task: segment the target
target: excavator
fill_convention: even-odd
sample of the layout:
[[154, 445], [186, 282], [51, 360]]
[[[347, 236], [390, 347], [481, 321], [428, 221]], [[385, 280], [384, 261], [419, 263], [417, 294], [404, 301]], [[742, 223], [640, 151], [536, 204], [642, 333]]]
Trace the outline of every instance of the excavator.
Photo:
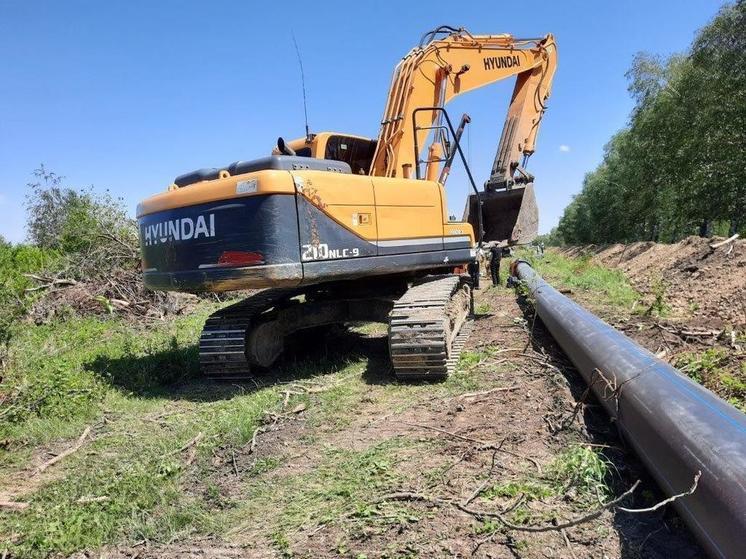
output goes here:
[[[441, 26], [431, 31], [396, 65], [377, 139], [335, 132], [310, 133], [289, 142], [280, 137], [269, 156], [179, 175], [166, 191], [142, 201], [137, 208], [144, 281], [149, 289], [194, 292], [258, 290], [249, 297], [215, 312], [207, 319], [198, 344], [202, 374], [213, 379], [244, 380], [270, 367], [283, 352], [289, 336], [305, 329], [360, 322], [380, 322], [388, 325], [388, 344], [394, 375], [403, 380], [443, 379], [452, 371], [471, 328], [473, 311], [472, 282], [466, 270], [474, 265], [477, 251], [484, 243], [505, 247], [529, 243], [537, 234], [538, 216], [532, 176], [526, 169], [549, 96], [558, 58], [554, 36], [520, 39], [507, 34], [473, 35], [463, 28]], [[455, 129], [445, 107], [455, 96], [515, 76], [515, 84], [491, 173], [481, 190], [477, 188], [459, 140], [471, 119], [465, 113]], [[461, 221], [449, 218], [445, 186], [457, 155], [462, 160], [471, 188]]]

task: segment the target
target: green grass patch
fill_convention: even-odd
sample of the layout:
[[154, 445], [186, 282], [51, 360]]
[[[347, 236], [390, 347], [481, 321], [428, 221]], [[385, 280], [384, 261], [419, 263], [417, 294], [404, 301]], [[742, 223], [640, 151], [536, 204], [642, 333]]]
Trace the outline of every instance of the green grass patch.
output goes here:
[[[263, 478], [248, 481], [246, 503], [233, 513], [240, 518], [264, 518], [269, 537], [279, 552], [290, 553], [289, 535], [303, 526], [308, 528], [345, 518], [368, 525], [377, 523], [398, 524], [418, 521], [419, 516], [397, 503], [373, 503], [376, 497], [398, 486], [403, 480], [401, 464], [413, 458], [413, 453], [425, 443], [399, 437], [381, 442], [361, 451], [356, 451], [331, 447], [326, 449], [313, 471], [288, 476]], [[250, 532], [254, 529], [254, 521], [237, 526], [233, 533]]]
[[546, 252], [542, 258], [536, 258], [521, 254], [521, 257], [526, 258], [541, 276], [558, 288], [564, 288], [577, 289], [594, 293], [602, 296], [606, 303], [617, 306], [631, 308], [634, 303], [639, 300], [640, 296], [630, 284], [623, 272], [598, 265], [592, 262], [590, 255], [574, 258], [569, 258], [555, 252]]
[[[0, 511], [0, 554], [6, 551], [15, 557], [40, 557], [96, 548], [107, 543], [140, 540], [167, 541], [191, 532], [205, 533], [219, 530], [220, 512], [225, 506], [205, 482], [203, 490], [185, 493], [183, 483], [209, 466], [215, 450], [242, 446], [249, 442], [265, 411], [277, 407], [282, 398], [279, 387], [244, 391], [228, 385], [186, 381], [198, 373], [196, 344], [203, 321], [216, 305], [203, 302], [191, 315], [150, 328], [129, 324], [115, 317], [104, 319], [73, 317], [47, 325], [26, 325], [11, 339], [8, 366], [3, 372], [0, 397], [4, 402], [0, 416], [0, 480], [25, 467], [36, 448], [79, 436], [86, 424], [94, 426], [92, 437], [83, 448], [56, 466], [54, 480], [22, 498], [31, 507], [21, 512]], [[191, 447], [192, 458], [180, 448], [199, 435], [199, 442]], [[268, 470], [275, 466], [269, 459], [255, 468]]]
[[163, 393], [164, 387], [197, 374], [197, 348], [195, 343], [205, 317], [215, 308], [207, 303], [192, 314], [150, 330], [134, 326], [114, 317], [106, 319], [72, 317], [46, 325], [35, 326], [27, 325], [17, 333], [10, 345], [8, 362], [0, 388], [0, 400], [5, 401], [0, 417], [0, 468], [10, 453], [23, 446], [43, 444], [56, 438], [73, 436], [82, 426], [100, 414], [105, 400], [134, 394], [149, 397]]
[[[12, 556], [43, 557], [53, 553], [67, 554], [83, 548], [93, 549], [114, 541], [130, 542], [141, 539], [162, 542], [193, 533], [213, 532], [220, 529], [220, 511], [226, 506], [206, 484], [203, 491], [185, 492], [183, 487], [188, 475], [202, 478], [199, 472], [209, 467], [214, 451], [220, 448], [242, 447], [249, 442], [265, 411], [276, 407], [282, 399], [278, 388], [267, 388], [252, 393], [235, 395], [231, 398], [201, 403], [197, 406], [156, 398], [146, 407], [153, 416], [159, 410], [173, 410], [159, 422], [146, 421], [140, 414], [124, 413], [95, 436], [94, 440], [59, 466], [68, 475], [49, 484], [30, 496], [31, 507], [20, 513], [0, 513], [0, 540], [12, 542], [8, 548]], [[269, 459], [256, 467], [266, 471], [274, 466]], [[190, 452], [197, 453], [194, 466], [186, 464]], [[180, 450], [196, 437], [199, 441], [187, 450]], [[92, 498], [103, 498], [103, 502], [85, 502]], [[110, 412], [115, 414], [123, 410], [115, 406]]]
[[728, 349], [714, 347], [701, 352], [687, 352], [678, 356], [674, 363], [679, 370], [697, 382], [721, 396], [740, 410], [746, 413], [746, 363], [735, 366], [730, 362]]
[[598, 452], [589, 447], [581, 445], [576, 445], [560, 453], [547, 468], [547, 474], [556, 490], [561, 490], [571, 486], [577, 489], [579, 493], [593, 500], [597, 494], [605, 494], [608, 489], [605, 481], [609, 474], [609, 462]]
[[[598, 496], [608, 496], [609, 463], [602, 454], [587, 446], [574, 445], [561, 452], [545, 469], [543, 475], [529, 475], [495, 484], [484, 491], [482, 497], [489, 500], [501, 499], [512, 501], [522, 498], [522, 504], [514, 509], [508, 516], [514, 524], [522, 524], [548, 522], [558, 518], [554, 513], [556, 506], [548, 508], [549, 512], [535, 513], [527, 505], [533, 501], [542, 501], [550, 503], [559, 499], [570, 504], [576, 510], [587, 510], [597, 505]], [[478, 533], [491, 533], [498, 529], [500, 525], [484, 522], [475, 526]]]
[[475, 313], [478, 315], [485, 315], [490, 313], [492, 309], [488, 302], [482, 302], [475, 306]]

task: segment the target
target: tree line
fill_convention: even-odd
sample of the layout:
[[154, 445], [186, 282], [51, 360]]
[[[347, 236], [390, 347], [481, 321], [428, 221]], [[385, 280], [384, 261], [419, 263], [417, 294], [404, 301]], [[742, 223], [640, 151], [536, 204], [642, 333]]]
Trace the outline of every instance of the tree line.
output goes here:
[[627, 74], [630, 93], [636, 102], [628, 125], [612, 137], [604, 149], [603, 160], [596, 169], [586, 174], [581, 191], [566, 208], [559, 223], [545, 241], [554, 244], [573, 244], [645, 241], [674, 242], [689, 235], [727, 235], [746, 232], [746, 0], [722, 6], [715, 18], [698, 32], [688, 52], [664, 58], [646, 53], [637, 53]]

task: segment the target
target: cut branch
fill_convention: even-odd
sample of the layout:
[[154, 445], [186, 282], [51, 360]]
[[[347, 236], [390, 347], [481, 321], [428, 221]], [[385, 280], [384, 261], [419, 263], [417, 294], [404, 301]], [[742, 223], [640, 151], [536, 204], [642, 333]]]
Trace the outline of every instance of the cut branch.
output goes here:
[[493, 388], [493, 389], [477, 392], [467, 393], [459, 395], [455, 398], [472, 398], [480, 396], [484, 396], [489, 395], [494, 393], [512, 391], [519, 389], [521, 387], [518, 385], [513, 385], [513, 386]]
[[653, 512], [666, 505], [675, 501], [680, 498], [691, 495], [696, 491], [701, 474], [699, 470], [694, 477], [693, 484], [688, 491], [672, 496], [662, 501], [651, 507], [639, 509], [630, 509], [622, 507], [616, 507], [621, 511], [629, 513], [640, 513]]
[[41, 465], [37, 468], [35, 473], [38, 474], [43, 472], [50, 467], [80, 449], [91, 431], [91, 427], [88, 425], [74, 445]]
[[713, 250], [730, 243], [734, 241], [739, 238], [740, 235], [737, 233], [726, 239], [717, 243], [711, 244], [709, 245], [712, 250], [713, 248]]
[[[638, 479], [630, 488], [617, 498], [603, 505], [584, 515], [562, 523], [546, 525], [517, 525], [507, 520], [503, 515], [510, 511], [492, 511], [472, 509], [457, 501], [425, 496], [415, 492], [399, 492], [386, 494], [375, 502], [390, 501], [419, 501], [441, 506], [449, 505], [477, 518], [493, 518], [500, 522], [503, 526], [511, 530], [534, 533], [554, 531], [561, 531], [596, 519], [605, 511], [615, 507], [633, 493], [641, 483]], [[512, 509], [518, 505], [513, 505]]]

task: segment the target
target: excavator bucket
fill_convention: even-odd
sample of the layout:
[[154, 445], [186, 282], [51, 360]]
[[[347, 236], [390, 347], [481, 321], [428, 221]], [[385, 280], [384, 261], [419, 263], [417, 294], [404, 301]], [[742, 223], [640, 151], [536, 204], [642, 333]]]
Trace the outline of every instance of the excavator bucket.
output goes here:
[[[538, 209], [532, 182], [524, 185], [517, 185], [510, 189], [479, 192], [479, 199], [481, 206], [483, 242], [495, 242], [500, 246], [507, 246], [527, 244], [534, 240], [538, 233]], [[469, 198], [465, 209], [464, 220], [471, 224], [478, 239], [479, 237], [479, 206], [476, 194], [471, 194]]]

